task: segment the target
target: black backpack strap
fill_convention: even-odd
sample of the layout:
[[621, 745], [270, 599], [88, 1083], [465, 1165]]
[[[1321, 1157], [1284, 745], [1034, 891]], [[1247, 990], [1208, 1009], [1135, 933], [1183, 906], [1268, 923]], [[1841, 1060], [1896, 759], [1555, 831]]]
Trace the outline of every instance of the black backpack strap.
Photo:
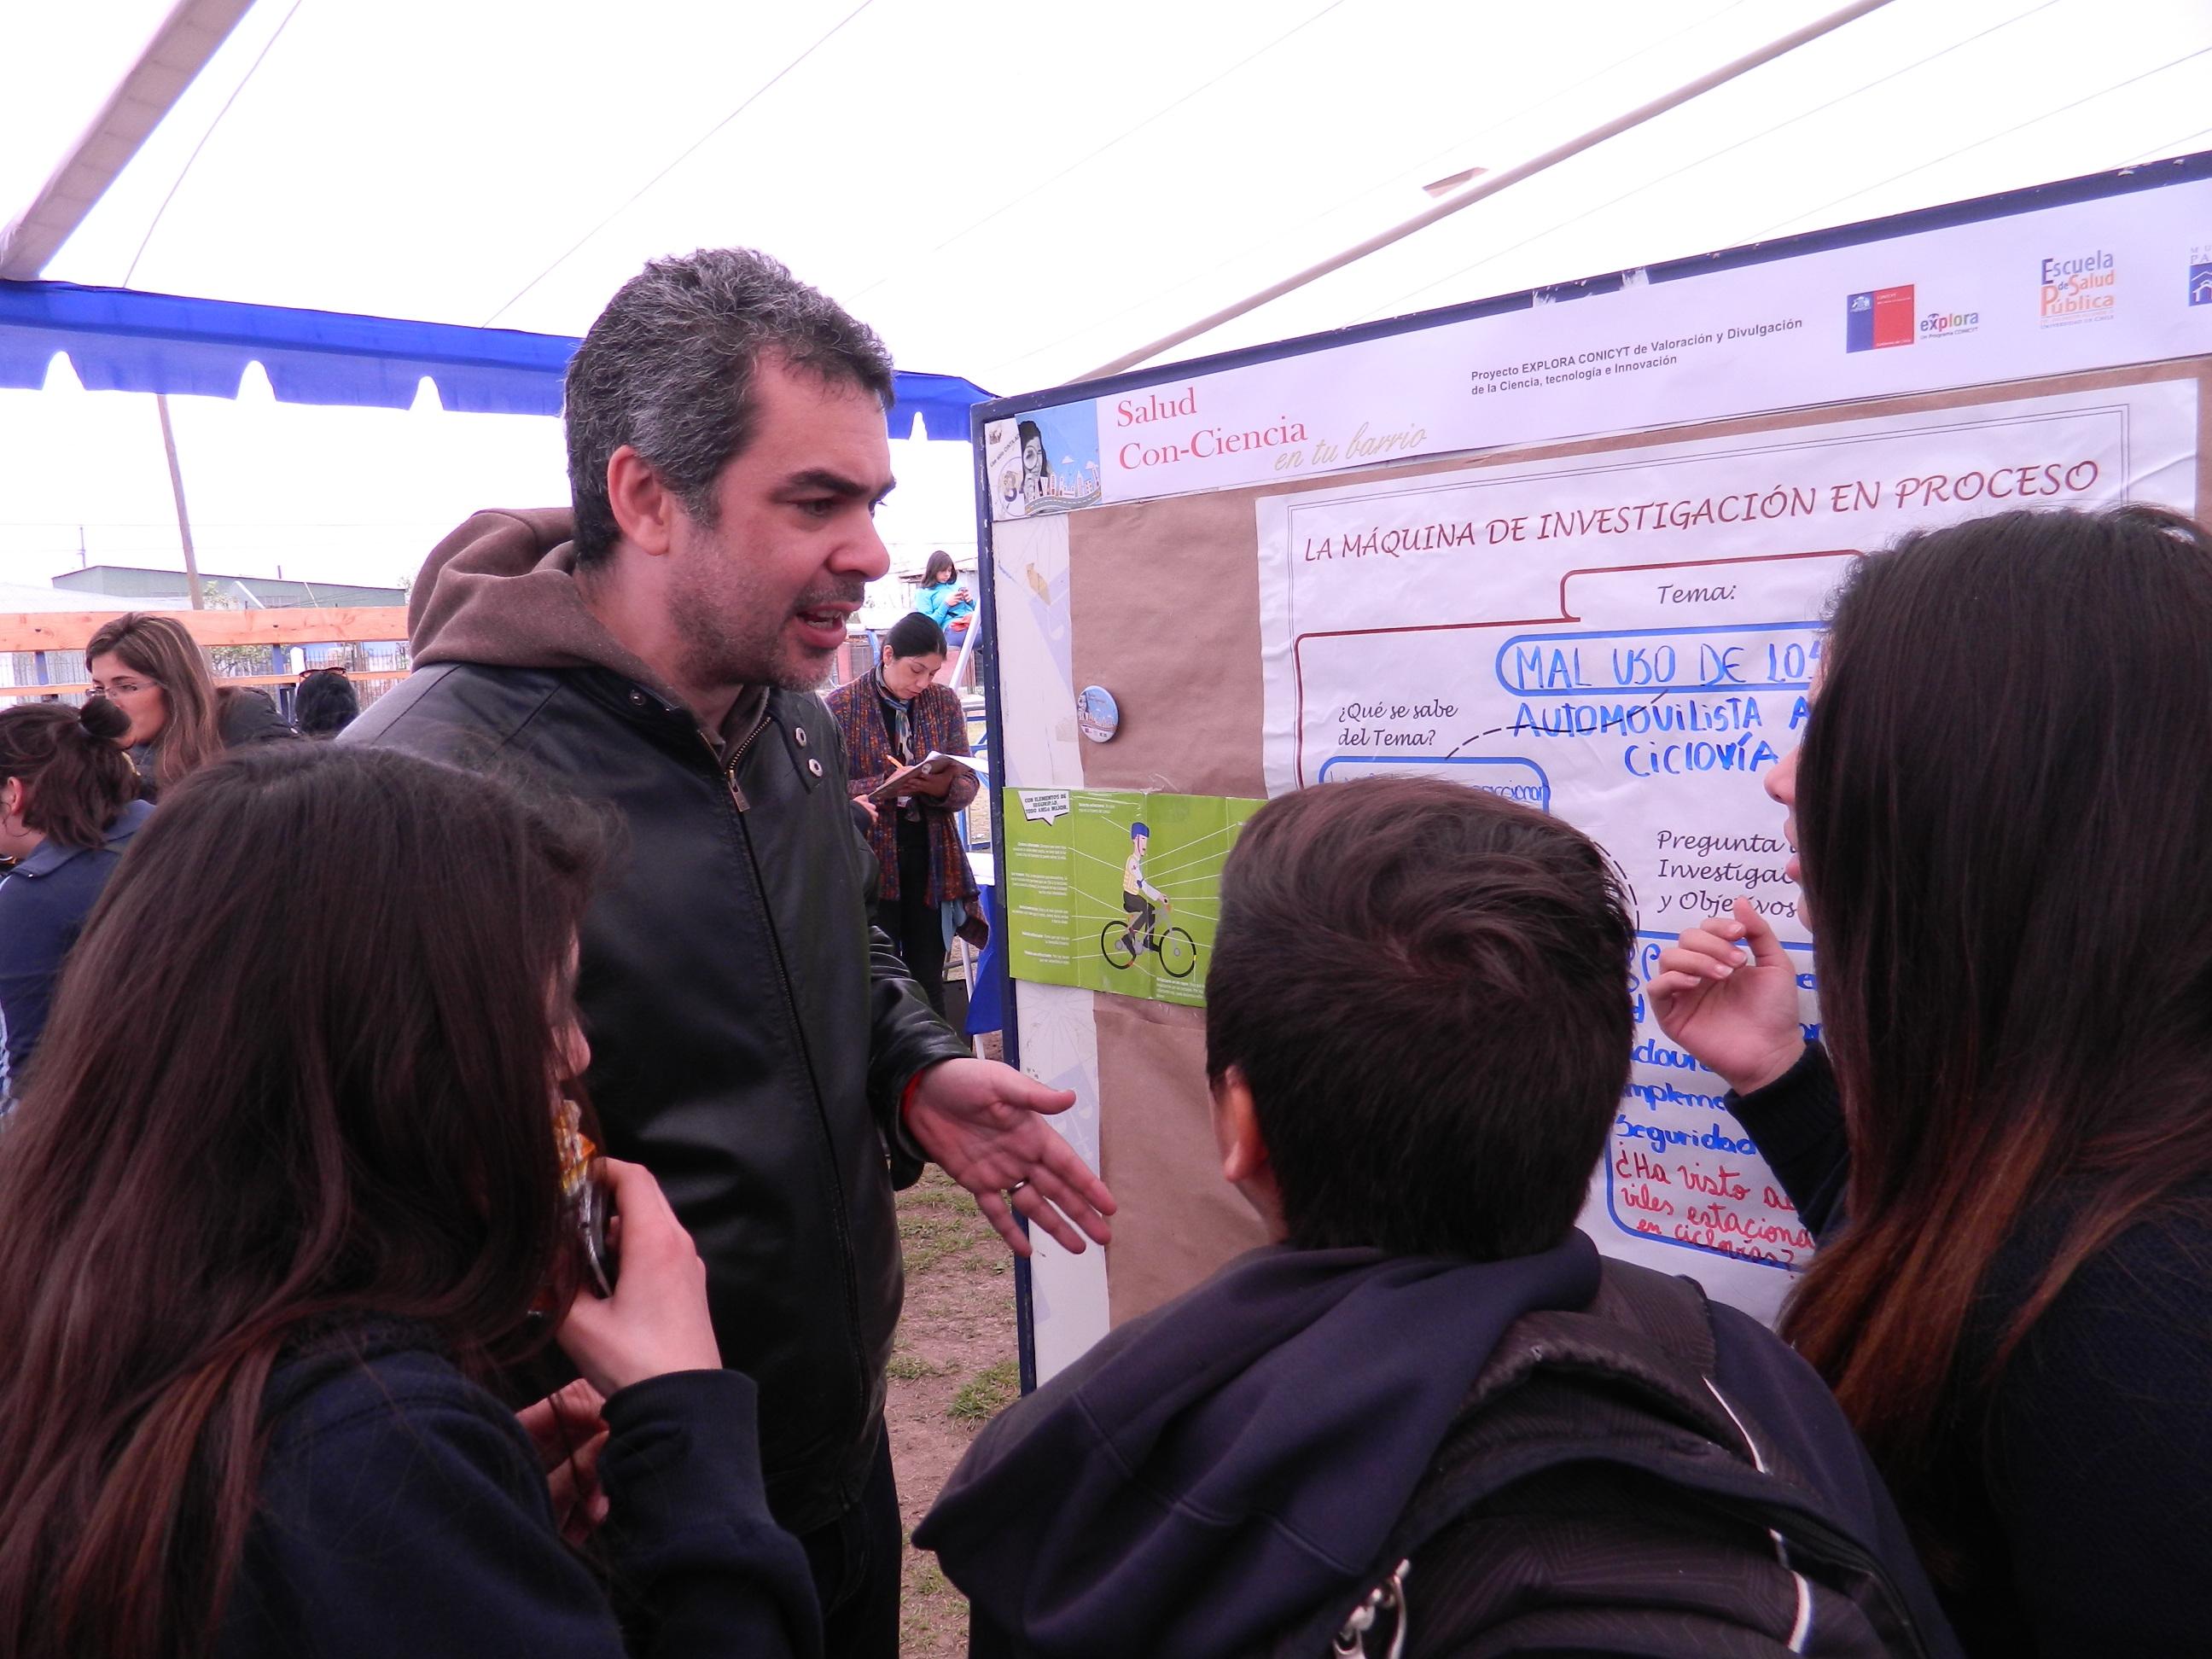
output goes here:
[[[1322, 1610], [1286, 1633], [1273, 1652], [1316, 1659], [1340, 1634], [1375, 1659], [1403, 1638], [1389, 1623], [1370, 1634], [1347, 1623], [1347, 1615], [1372, 1606], [1371, 1592], [1399, 1576], [1414, 1641], [1422, 1638], [1422, 1550], [1492, 1501], [1552, 1503], [1599, 1523], [1574, 1550], [1607, 1550], [1633, 1532], [1607, 1540], [1607, 1517], [1662, 1513], [1708, 1541], [1683, 1563], [1690, 1598], [1675, 1610], [1678, 1631], [1710, 1604], [1718, 1622], [1691, 1650], [1716, 1654], [1782, 1650], [1729, 1616], [1732, 1608], [1771, 1630], [1778, 1607], [1786, 1632], [1793, 1576], [1778, 1527], [1847, 1577], [1869, 1579], [1871, 1622], [1897, 1632], [1895, 1601], [1874, 1560], [1839, 1524], [1825, 1497], [1723, 1399], [1711, 1379], [1717, 1362], [1711, 1304], [1695, 1282], [1607, 1259], [1594, 1299], [1583, 1310], [1531, 1313], [1510, 1325], [1477, 1378], [1358, 1594]], [[1534, 1650], [1562, 1651], [1557, 1641], [1537, 1638], [1537, 1626], [1548, 1618], [1561, 1636], [1603, 1624], [1574, 1611], [1575, 1586], [1602, 1562], [1577, 1554], [1547, 1556], [1534, 1544], [1534, 1555], [1514, 1565], [1552, 1581], [1558, 1613], [1515, 1621], [1515, 1637]], [[1919, 1652], [1907, 1624], [1905, 1637], [1881, 1651]], [[1708, 1589], [1717, 1600], [1699, 1603], [1694, 1592]], [[1814, 1593], [1801, 1579], [1796, 1595]]]
[[1710, 1376], [1718, 1362], [1709, 1298], [1696, 1280], [1602, 1258], [1599, 1290], [1583, 1315], [1598, 1317], [1644, 1335], [1668, 1354], [1691, 1366], [1700, 1376]]
[[[1756, 1467], [1741, 1425], [1707, 1382], [1717, 1359], [1709, 1302], [1694, 1281], [1607, 1259], [1603, 1262], [1598, 1293], [1583, 1311], [1548, 1310], [1525, 1316], [1510, 1327], [1468, 1392], [1431, 1469], [1405, 1510], [1386, 1551], [1392, 1562], [1411, 1557], [1470, 1504], [1556, 1462], [1565, 1445], [1644, 1442], [1653, 1456], [1735, 1461], [1747, 1471]], [[1547, 1381], [1579, 1381], [1589, 1386], [1571, 1389], [1525, 1388], [1540, 1372]]]
[[1350, 1606], [1325, 1608], [1286, 1632], [1273, 1651], [1287, 1657], [1328, 1652], [1333, 1640], [1364, 1635], [1381, 1600], [1392, 1598], [1394, 1578], [1430, 1540], [1473, 1506], [1507, 1486], [1558, 1462], [1560, 1436], [1613, 1436], [1620, 1427], [1618, 1408], [1603, 1421], [1560, 1422], [1559, 1390], [1523, 1389], [1539, 1373], [1582, 1373], [1602, 1381], [1606, 1392], [1588, 1395], [1588, 1403], [1603, 1407], [1618, 1390], [1634, 1396], [1627, 1415], [1672, 1425], [1671, 1450], [1695, 1444], [1711, 1455], [1741, 1440], [1717, 1397], [1702, 1385], [1717, 1354], [1708, 1302], [1695, 1282], [1604, 1259], [1595, 1297], [1580, 1311], [1547, 1310], [1524, 1316], [1510, 1326], [1469, 1389], [1430, 1467], [1393, 1528], [1366, 1589]]

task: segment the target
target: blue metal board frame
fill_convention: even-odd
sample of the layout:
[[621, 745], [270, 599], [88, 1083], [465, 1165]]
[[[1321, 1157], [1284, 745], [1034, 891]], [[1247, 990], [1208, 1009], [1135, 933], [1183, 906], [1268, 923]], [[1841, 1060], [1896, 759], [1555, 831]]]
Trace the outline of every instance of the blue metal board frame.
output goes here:
[[[969, 411], [969, 439], [974, 454], [979, 569], [983, 624], [995, 641], [995, 572], [992, 538], [993, 496], [983, 459], [983, 428], [990, 421], [1152, 386], [1169, 372], [1196, 377], [1485, 317], [1620, 290], [1628, 272], [1616, 272], [1202, 357], [1182, 360], [976, 404]], [[1644, 280], [1656, 285], [1938, 229], [2010, 217], [2071, 203], [2128, 195], [2212, 178], [2212, 150], [2130, 167], [1643, 267]], [[1025, 1395], [1036, 1387], [1033, 1312], [1029, 1261], [1017, 1260], [1016, 1288], [1021, 1387]], [[1018, 1066], [1018, 999], [1006, 952], [1000, 960], [1006, 1060]], [[991, 805], [994, 846], [1006, 847], [1002, 792], [1014, 783], [1003, 758], [1006, 746], [1000, 735], [1000, 769], [994, 782]], [[994, 735], [1004, 732], [999, 668], [1003, 654], [994, 649], [985, 672], [987, 711]], [[1001, 867], [1000, 892], [1006, 892], [1006, 872]]]

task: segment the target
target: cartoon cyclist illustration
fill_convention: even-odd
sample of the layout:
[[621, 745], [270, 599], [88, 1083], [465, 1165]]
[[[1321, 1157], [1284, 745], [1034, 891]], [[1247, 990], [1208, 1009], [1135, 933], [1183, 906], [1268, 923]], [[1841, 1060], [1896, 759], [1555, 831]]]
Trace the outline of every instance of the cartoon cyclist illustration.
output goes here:
[[1159, 972], [1176, 980], [1189, 976], [1197, 966], [1198, 950], [1188, 929], [1166, 925], [1173, 912], [1173, 902], [1147, 878], [1145, 864], [1150, 839], [1149, 825], [1140, 821], [1130, 825], [1131, 848], [1123, 867], [1122, 918], [1106, 920], [1100, 932], [1099, 947], [1109, 966], [1117, 970], [1128, 970], [1150, 952]]
[[1149, 842], [1149, 828], [1139, 820], [1131, 824], [1131, 851], [1124, 865], [1122, 906], [1130, 919], [1123, 929], [1127, 951], [1133, 957], [1138, 950], [1138, 930], [1141, 925], [1143, 950], [1158, 951], [1154, 933], [1155, 905], [1172, 909], [1170, 902], [1146, 879], [1144, 863]]

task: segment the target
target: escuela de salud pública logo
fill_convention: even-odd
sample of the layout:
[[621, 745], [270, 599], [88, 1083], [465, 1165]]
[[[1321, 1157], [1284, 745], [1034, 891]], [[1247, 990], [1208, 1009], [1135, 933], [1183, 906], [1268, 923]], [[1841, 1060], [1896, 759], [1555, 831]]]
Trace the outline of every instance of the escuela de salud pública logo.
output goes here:
[[2189, 255], [2190, 259], [2187, 302], [2191, 307], [2212, 306], [2212, 246], [2191, 246]]
[[1937, 306], [1917, 316], [1916, 287], [1907, 284], [1852, 294], [1846, 298], [1846, 349], [1852, 352], [1910, 345], [1916, 342], [1957, 338], [1978, 331], [1979, 311]]
[[2111, 252], [2099, 249], [2076, 255], [2044, 258], [2039, 265], [2039, 319], [2043, 327], [2111, 319], [2117, 300], [2117, 264]]

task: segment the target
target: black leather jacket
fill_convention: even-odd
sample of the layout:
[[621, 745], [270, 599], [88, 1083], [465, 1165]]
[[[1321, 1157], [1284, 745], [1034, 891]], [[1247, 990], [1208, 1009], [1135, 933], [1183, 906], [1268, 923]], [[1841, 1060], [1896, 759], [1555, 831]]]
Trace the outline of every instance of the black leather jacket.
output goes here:
[[629, 847], [601, 883], [583, 930], [579, 995], [594, 1057], [587, 1083], [611, 1153], [652, 1168], [708, 1263], [710, 1303], [724, 1363], [757, 1382], [763, 1457], [771, 1505], [782, 1525], [802, 1534], [830, 1522], [857, 1502], [876, 1442], [903, 1280], [891, 1191], [917, 1176], [921, 1162], [902, 1151], [896, 1117], [902, 1089], [921, 1066], [969, 1050], [932, 1012], [866, 912], [876, 870], [848, 808], [847, 768], [835, 721], [816, 695], [773, 691], [763, 719], [725, 765], [686, 710], [606, 667], [534, 669], [452, 663], [422, 670], [374, 703], [342, 738], [470, 763], [520, 757], [580, 794], [612, 803], [628, 824]]

